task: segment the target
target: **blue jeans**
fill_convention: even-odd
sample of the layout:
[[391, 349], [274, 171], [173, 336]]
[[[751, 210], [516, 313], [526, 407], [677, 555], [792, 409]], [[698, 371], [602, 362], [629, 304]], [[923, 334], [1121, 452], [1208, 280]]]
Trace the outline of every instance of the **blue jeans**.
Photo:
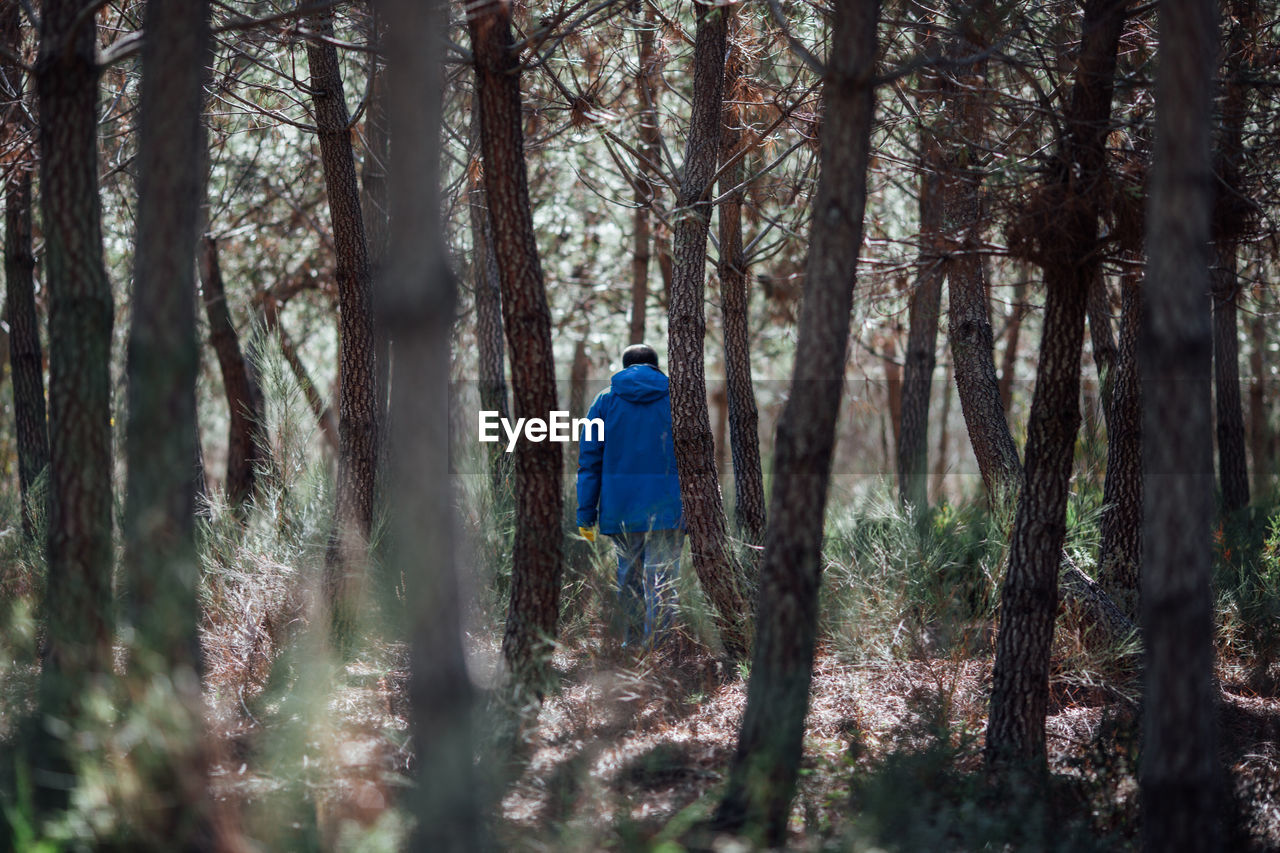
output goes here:
[[669, 627], [676, 600], [675, 582], [678, 576], [684, 534], [683, 530], [655, 530], [644, 532], [626, 532], [612, 535], [618, 560], [617, 580], [625, 627], [623, 638], [624, 646], [636, 642], [635, 631], [640, 628], [640, 642], [649, 643]]

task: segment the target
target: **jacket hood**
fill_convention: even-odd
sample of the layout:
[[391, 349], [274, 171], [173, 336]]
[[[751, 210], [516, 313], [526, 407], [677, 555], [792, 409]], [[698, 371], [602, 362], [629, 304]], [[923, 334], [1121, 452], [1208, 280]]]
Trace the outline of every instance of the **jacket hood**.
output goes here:
[[668, 377], [656, 368], [649, 365], [633, 365], [613, 375], [611, 384], [612, 392], [631, 402], [646, 403], [660, 399], [668, 394]]

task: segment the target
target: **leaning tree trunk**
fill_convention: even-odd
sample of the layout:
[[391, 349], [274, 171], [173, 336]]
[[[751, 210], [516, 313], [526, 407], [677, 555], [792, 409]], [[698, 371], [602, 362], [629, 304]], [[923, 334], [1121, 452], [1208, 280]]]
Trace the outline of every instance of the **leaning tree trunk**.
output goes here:
[[761, 831], [768, 846], [782, 845], [798, 775], [816, 639], [824, 515], [835, 440], [836, 421], [843, 388], [853, 290], [851, 278], [861, 248], [874, 103], [873, 73], [875, 64], [878, 3], [844, 0], [835, 4], [832, 44], [823, 94], [825, 105], [818, 195], [813, 206], [813, 225], [791, 394], [778, 427], [774, 482], [759, 594], [758, 631], [744, 717], [725, 795], [715, 820], [724, 829]]
[[1016, 371], [1022, 325], [1028, 312], [1026, 299], [1027, 283], [1021, 276], [1014, 286], [1012, 312], [1005, 335], [1005, 342], [999, 379], [999, 391], [1002, 407], [1008, 417], [1011, 411], [1013, 386], [1016, 379]]
[[169, 713], [150, 721], [160, 737], [143, 739], [131, 754], [150, 807], [133, 828], [143, 846], [202, 850], [209, 842], [212, 801], [208, 786], [208, 759], [204, 744], [204, 703], [201, 688], [199, 565], [195, 537], [198, 448], [195, 392], [198, 364], [195, 264], [199, 211], [202, 196], [205, 137], [202, 121], [203, 87], [210, 45], [208, 0], [151, 0], [146, 6], [139, 122], [138, 210], [131, 323], [127, 357], [128, 415], [126, 434], [127, 485], [123, 524], [125, 580], [134, 639], [129, 682], [137, 700], [156, 690], [172, 691]]
[[730, 657], [743, 658], [750, 649], [748, 606], [741, 589], [740, 571], [729, 548], [707, 400], [704, 361], [705, 318], [704, 307], [705, 262], [711, 205], [709, 196], [720, 150], [723, 76], [727, 37], [727, 7], [710, 7], [697, 2], [693, 89], [694, 97], [677, 208], [674, 241], [674, 265], [669, 304], [668, 345], [674, 446], [681, 488], [683, 511], [696, 573], [716, 612], [722, 641]]
[[1101, 542], [1097, 579], [1131, 620], [1137, 617], [1140, 585], [1142, 501], [1143, 497], [1141, 460], [1142, 446], [1142, 403], [1137, 361], [1138, 332], [1142, 310], [1141, 274], [1135, 269], [1126, 269], [1121, 279], [1122, 293], [1121, 327], [1112, 380], [1107, 419], [1108, 442], [1103, 514], [1101, 520]]
[[[23, 536], [29, 541], [35, 536], [35, 496], [32, 492], [35, 481], [48, 464], [49, 454], [44, 391], [43, 364], [35, 300], [34, 259], [32, 244], [32, 182], [30, 164], [15, 161], [10, 167], [9, 184], [4, 196], [5, 213], [4, 267], [6, 288], [4, 312], [9, 331], [9, 352], [14, 404]], [[10, 59], [0, 57], [0, 95], [9, 106], [4, 119], [2, 131], [6, 141], [30, 132], [25, 116], [22, 68]], [[21, 56], [22, 33], [19, 4], [7, 3], [0, 12], [0, 41], [9, 56]]]
[[1204, 298], [1210, 286], [1210, 220], [1212, 184], [1210, 136], [1216, 45], [1216, 4], [1211, 0], [1167, 0], [1160, 5], [1155, 140], [1146, 211], [1149, 287], [1138, 348], [1143, 391], [1145, 497], [1143, 535], [1144, 566], [1142, 612], [1145, 652], [1144, 724], [1140, 777], [1143, 846], [1147, 851], [1209, 851], [1221, 849], [1217, 812], [1212, 572], [1213, 476], [1210, 412], [1212, 333]]
[[220, 266], [217, 241], [213, 236], [205, 236], [200, 243], [199, 263], [204, 305], [210, 332], [210, 340], [218, 360], [229, 410], [228, 456], [225, 488], [231, 505], [242, 506], [254, 496], [258, 471], [265, 461], [268, 444], [265, 419], [265, 401], [255, 366], [244, 355], [237, 331], [231, 319]]
[[[741, 213], [745, 197], [744, 156], [740, 156], [720, 177], [720, 190], [729, 193], [719, 208], [719, 272], [721, 288], [729, 430], [733, 463], [735, 498], [735, 523], [739, 532], [748, 542], [758, 545], [764, 540], [766, 510], [758, 428], [758, 413], [752, 380], [750, 353], [748, 268], [743, 248]], [[725, 87], [729, 97], [723, 102], [722, 163], [738, 155], [743, 144], [740, 111], [735, 102], [742, 100], [737, 90], [742, 80], [741, 49], [731, 48], [725, 68]], [[732, 7], [725, 7], [732, 23], [737, 19]]]
[[[375, 280], [385, 262], [389, 233], [388, 185], [387, 174], [390, 151], [389, 120], [383, 57], [373, 52], [368, 59], [368, 90], [364, 131], [364, 157], [360, 174], [362, 219], [365, 228], [370, 270], [370, 281]], [[382, 481], [388, 469], [390, 448], [381, 437], [387, 435], [391, 352], [390, 337], [383, 326], [374, 323], [375, 392], [379, 463], [376, 491], [380, 494], [384, 487]], [[385, 39], [385, 23], [375, 3], [370, 0], [367, 36], [369, 43], [380, 49]]]
[[[515, 417], [544, 417], [557, 406], [550, 319], [529, 199], [523, 144], [519, 58], [512, 46], [510, 6], [497, 0], [485, 0], [472, 8], [468, 21], [479, 86], [484, 180], [501, 282], [503, 323], [511, 353]], [[562, 448], [558, 442], [521, 442], [516, 446], [516, 522], [510, 602], [503, 651], [517, 685], [541, 694], [548, 674], [547, 660], [556, 635], [562, 566]]]
[[[94, 17], [84, 15], [81, 0], [43, 0], [40, 50], [35, 71], [40, 113], [39, 134], [42, 229], [45, 240], [44, 270], [49, 296], [49, 334], [50, 480], [45, 609], [46, 629], [40, 689], [39, 719], [58, 719], [75, 729], [96, 678], [112, 673], [112, 489], [110, 361], [113, 309], [111, 287], [103, 264], [97, 150], [98, 73]], [[33, 779], [40, 811], [65, 809], [74, 780], [71, 754], [75, 747], [40, 726], [34, 747]]]
[[[919, 238], [918, 273], [908, 301], [908, 334], [902, 384], [901, 415], [897, 448], [897, 472], [900, 504], [912, 507], [920, 518], [928, 509], [928, 425], [944, 272], [939, 237], [943, 223], [941, 171], [943, 164], [937, 129], [922, 124], [918, 132], [921, 173], [919, 191]], [[918, 112], [931, 112], [938, 98], [939, 78], [932, 69], [922, 70], [917, 103]], [[925, 52], [937, 49], [936, 29], [929, 10], [919, 7], [925, 34], [919, 41]]]
[[[945, 76], [941, 87], [944, 100], [944, 119], [957, 138], [945, 140], [943, 156], [943, 231], [948, 258], [949, 334], [957, 390], [973, 450], [989, 497], [996, 506], [1013, 499], [1020, 485], [1022, 470], [1016, 445], [1007, 424], [994, 363], [994, 339], [988, 306], [986, 272], [981, 247], [984, 223], [981, 200], [982, 171], [976, 166], [985, 142], [985, 115], [988, 103], [985, 59], [964, 65]], [[959, 27], [951, 36], [947, 51], [951, 57], [973, 56], [981, 50]]]
[[330, 7], [309, 19], [308, 28], [314, 36], [306, 43], [312, 100], [333, 230], [340, 319], [339, 453], [334, 516], [326, 550], [324, 584], [331, 639], [341, 654], [347, 654], [354, 638], [366, 567], [368, 537], [372, 527], [377, 461], [377, 387], [370, 264], [346, 105], [337, 50], [333, 43], [334, 13]]
[[1127, 0], [1086, 0], [1081, 41], [1071, 98], [1063, 123], [1063, 134], [1042, 198], [1055, 200], [1054, 215], [1044, 218], [1049, 225], [1035, 236], [1041, 246], [1036, 258], [1044, 270], [1047, 297], [1041, 347], [1028, 430], [1025, 479], [1017, 506], [1003, 591], [986, 742], [988, 766], [1023, 765], [1037, 776], [1046, 772], [1044, 721], [1048, 702], [1049, 655], [1057, 609], [1058, 580], [1074, 446], [1080, 420], [1079, 406], [1081, 353], [1089, 292], [1097, 274], [1098, 218], [1091, 200], [1101, 194], [1105, 180], [1105, 142], [1110, 122], [1115, 65]]
[[394, 146], [391, 155], [391, 232], [387, 258], [378, 285], [380, 318], [394, 337], [397, 354], [390, 423], [396, 455], [390, 509], [391, 562], [405, 576], [411, 671], [409, 691], [411, 743], [417, 769], [415, 789], [406, 799], [416, 821], [408, 849], [460, 853], [489, 849], [479, 802], [473, 712], [476, 694], [466, 666], [461, 619], [463, 611], [455, 560], [457, 536], [449, 457], [450, 337], [455, 314], [455, 286], [441, 237], [439, 160], [444, 14], [443, 4], [413, 0], [381, 0], [387, 17], [387, 85], [393, 138], [421, 143]]

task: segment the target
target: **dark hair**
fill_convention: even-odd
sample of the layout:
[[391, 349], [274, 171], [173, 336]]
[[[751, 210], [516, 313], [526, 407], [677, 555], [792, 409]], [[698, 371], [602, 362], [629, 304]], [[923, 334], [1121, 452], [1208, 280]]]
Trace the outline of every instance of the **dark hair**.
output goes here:
[[635, 344], [628, 347], [623, 353], [622, 362], [624, 368], [639, 364], [646, 364], [658, 368], [658, 357], [656, 351], [651, 347], [645, 344]]

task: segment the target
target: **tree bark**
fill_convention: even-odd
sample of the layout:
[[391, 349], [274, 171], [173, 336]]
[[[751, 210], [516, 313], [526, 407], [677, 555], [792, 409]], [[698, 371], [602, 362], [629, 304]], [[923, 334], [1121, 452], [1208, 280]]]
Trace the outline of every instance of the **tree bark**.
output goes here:
[[[91, 692], [85, 686], [112, 672], [112, 492], [110, 352], [113, 317], [112, 290], [103, 264], [97, 149], [98, 74], [94, 18], [82, 15], [81, 0], [46, 0], [41, 4], [42, 32], [35, 75], [40, 109], [39, 137], [42, 228], [45, 239], [45, 272], [50, 301], [49, 332], [50, 484], [45, 608], [46, 630], [40, 690], [40, 719], [59, 719], [74, 727]], [[51, 735], [42, 725], [34, 747], [36, 799], [41, 812], [61, 811], [69, 802], [72, 744]]]
[[142, 845], [191, 850], [208, 847], [212, 804], [208, 789], [208, 756], [203, 744], [204, 704], [201, 689], [199, 566], [195, 537], [198, 452], [195, 387], [198, 364], [195, 266], [204, 166], [203, 87], [210, 42], [208, 0], [153, 0], [146, 5], [139, 126], [138, 210], [131, 323], [126, 368], [128, 379], [126, 444], [127, 486], [123, 520], [124, 562], [130, 617], [134, 630], [130, 680], [137, 692], [171, 689], [176, 709], [151, 723], [164, 731], [160, 739], [145, 738], [132, 753], [151, 807], [133, 828]]
[[204, 305], [210, 332], [210, 341], [218, 360], [229, 410], [228, 456], [225, 488], [229, 502], [237, 506], [244, 504], [254, 496], [258, 469], [265, 462], [268, 444], [265, 420], [265, 404], [256, 366], [246, 359], [229, 312], [220, 266], [217, 241], [213, 236], [205, 236], [200, 242], [199, 267], [203, 290]]
[[[374, 51], [368, 58], [368, 97], [364, 130], [364, 158], [360, 174], [362, 218], [366, 233], [370, 270], [370, 281], [375, 280], [385, 261], [388, 241], [389, 221], [387, 172], [390, 155], [390, 139], [385, 76], [380, 55]], [[376, 490], [382, 491], [381, 481], [388, 469], [389, 446], [381, 438], [387, 434], [391, 351], [390, 337], [382, 326], [375, 323], [373, 329], [376, 415], [379, 461]], [[376, 2], [371, 2], [367, 36], [370, 45], [380, 48], [385, 41], [385, 23]]]
[[1080, 364], [1089, 291], [1097, 275], [1098, 218], [1093, 201], [1105, 184], [1105, 142], [1109, 129], [1117, 52], [1128, 0], [1086, 0], [1075, 80], [1044, 197], [1056, 200], [1056, 212], [1041, 239], [1047, 296], [1042, 341], [1028, 431], [1025, 480], [1019, 498], [1003, 587], [986, 743], [987, 766], [1023, 765], [1038, 777], [1047, 773], [1044, 724], [1048, 698], [1049, 657], [1057, 608], [1060, 557], [1065, 530], [1065, 516], [1075, 440], [1079, 426]]
[[705, 320], [704, 301], [706, 247], [711, 209], [709, 194], [720, 151], [723, 77], [727, 37], [726, 7], [711, 7], [695, 4], [697, 23], [694, 60], [693, 105], [677, 206], [674, 242], [674, 264], [669, 302], [668, 343], [673, 434], [684, 514], [695, 571], [718, 616], [717, 622], [725, 651], [734, 659], [744, 658], [750, 649], [748, 606], [741, 589], [740, 569], [730, 553], [707, 400], [704, 359]]
[[1107, 418], [1108, 442], [1098, 579], [1130, 619], [1137, 619], [1142, 555], [1141, 527], [1143, 494], [1142, 467], [1142, 397], [1137, 361], [1138, 332], [1142, 310], [1142, 293], [1137, 270], [1127, 270], [1122, 278], [1122, 309], [1120, 334]]
[[720, 827], [736, 830], [746, 827], [762, 833], [767, 846], [782, 845], [799, 768], [816, 638], [824, 516], [847, 353], [853, 290], [850, 279], [861, 247], [873, 110], [878, 3], [844, 0], [835, 4], [832, 42], [823, 94], [825, 109], [820, 159], [821, 178], [812, 216], [813, 225], [791, 394], [778, 427], [774, 482], [761, 576], [757, 638], [744, 717], [727, 789], [715, 818]]
[[[502, 419], [509, 417], [508, 395], [505, 374], [501, 286], [497, 261], [494, 253], [492, 227], [483, 182], [482, 170], [477, 170], [468, 191], [468, 208], [473, 249], [470, 267], [475, 299], [478, 364], [478, 389], [481, 410], [496, 411]], [[489, 444], [488, 457], [490, 484], [494, 497], [503, 494], [507, 455], [499, 443]], [[480, 104], [478, 94], [474, 94], [472, 104], [472, 128], [478, 144], [480, 134]]]
[[1012, 315], [1009, 319], [1008, 326], [1005, 336], [1005, 345], [1002, 359], [999, 382], [999, 390], [1002, 407], [1007, 418], [1011, 412], [1013, 384], [1016, 379], [1016, 369], [1022, 324], [1028, 312], [1026, 300], [1027, 282], [1020, 279], [1014, 286]]
[[1245, 216], [1242, 212], [1249, 204], [1243, 197], [1242, 178], [1244, 170], [1243, 127], [1247, 117], [1247, 94], [1244, 79], [1247, 45], [1257, 26], [1256, 2], [1252, 0], [1231, 0], [1230, 9], [1234, 21], [1228, 28], [1222, 109], [1222, 129], [1217, 152], [1218, 195], [1214, 221], [1216, 261], [1212, 274], [1214, 359], [1219, 480], [1225, 511], [1232, 512], [1249, 504], [1249, 480], [1246, 455], [1244, 420], [1240, 387], [1237, 301], [1241, 290], [1236, 269], [1239, 240], [1245, 226]]
[[1212, 572], [1213, 472], [1210, 413], [1212, 329], [1203, 299], [1210, 286], [1210, 231], [1212, 180], [1210, 140], [1218, 10], [1213, 0], [1169, 0], [1159, 7], [1155, 140], [1146, 211], [1149, 280], [1160, 285], [1149, 288], [1139, 343], [1140, 372], [1143, 378], [1143, 465], [1145, 481], [1142, 616], [1145, 645], [1144, 725], [1140, 777], [1143, 847], [1149, 851], [1208, 851], [1221, 849], [1217, 812]]
[[372, 527], [377, 461], [377, 424], [379, 415], [372, 308], [371, 269], [340, 66], [333, 37], [334, 13], [330, 7], [308, 19], [308, 28], [315, 36], [306, 45], [313, 109], [317, 128], [335, 248], [340, 324], [339, 446], [334, 518], [326, 550], [324, 588], [329, 615], [331, 640], [344, 656], [350, 650], [365, 582], [368, 537]]
[[[988, 495], [997, 506], [1013, 499], [1021, 483], [1022, 469], [1017, 449], [1005, 418], [994, 362], [994, 339], [988, 304], [986, 272], [981, 249], [984, 220], [981, 201], [982, 172], [976, 167], [984, 143], [987, 100], [986, 64], [984, 60], [959, 67], [941, 82], [945, 121], [957, 136], [945, 140], [943, 155], [943, 220], [949, 300], [949, 333], [956, 385], [969, 435]], [[963, 30], [963, 22], [950, 37], [947, 52], [952, 57], [976, 56], [981, 50]]]
[[1214, 381], [1215, 390], [1219, 479], [1224, 509], [1231, 512], [1247, 505], [1249, 501], [1249, 485], [1245, 444], [1243, 409], [1240, 389], [1237, 298], [1239, 293], [1234, 240], [1224, 240], [1217, 244], [1217, 262], [1212, 272]]
[[1111, 322], [1111, 305], [1105, 275], [1099, 264], [1088, 293], [1087, 316], [1092, 354], [1097, 371], [1104, 419], [1109, 435], [1111, 430], [1112, 403], [1118, 359], [1118, 350]]
[[461, 617], [466, 608], [460, 594], [455, 557], [457, 538], [449, 454], [450, 339], [455, 313], [455, 285], [441, 237], [439, 159], [443, 56], [441, 34], [447, 27], [442, 4], [415, 0], [380, 0], [387, 17], [387, 82], [392, 137], [419, 143], [395, 145], [391, 155], [391, 236], [378, 287], [380, 319], [394, 337], [397, 354], [390, 423], [396, 453], [390, 510], [391, 562], [405, 578], [410, 649], [410, 727], [416, 782], [407, 804], [415, 820], [408, 849], [464, 853], [489, 849], [479, 804], [473, 712], [475, 693], [466, 665]]
[[[523, 142], [519, 62], [512, 45], [510, 6], [496, 0], [485, 0], [472, 8], [468, 20], [479, 85], [484, 179], [501, 282], [503, 322], [510, 351], [516, 417], [544, 417], [557, 406], [550, 318], [530, 206]], [[547, 660], [556, 635], [562, 567], [562, 454], [559, 442], [518, 443], [515, 460], [517, 505], [511, 595], [503, 651], [517, 685], [541, 695], [548, 675]]]
[[[729, 194], [719, 208], [719, 274], [721, 287], [729, 432], [733, 464], [735, 504], [735, 525], [739, 534], [749, 542], [758, 545], [763, 541], [766, 522], [766, 509], [758, 427], [758, 414], [751, 371], [749, 317], [749, 271], [743, 249], [741, 213], [745, 198], [745, 188], [737, 189], [745, 179], [744, 158], [740, 158], [721, 175], [719, 192]], [[741, 100], [738, 90], [742, 75], [741, 49], [731, 48], [725, 70], [725, 89], [728, 96], [724, 103], [721, 160], [726, 163], [743, 145], [740, 112], [735, 102]], [[734, 7], [725, 7], [732, 27], [738, 27]]]
[[629, 336], [630, 344], [644, 343], [646, 316], [649, 287], [649, 274], [653, 239], [650, 216], [657, 193], [657, 184], [652, 181], [660, 155], [659, 137], [657, 53], [655, 49], [655, 35], [657, 31], [656, 11], [652, 5], [646, 4], [643, 21], [637, 22], [638, 66], [636, 89], [639, 105], [639, 127], [637, 151], [641, 155], [640, 174], [635, 181], [633, 221], [632, 297]]
[[[11, 167], [8, 187], [4, 194], [5, 214], [4, 266], [6, 289], [4, 312], [9, 329], [8, 340], [16, 432], [23, 536], [30, 541], [35, 535], [35, 513], [33, 485], [49, 461], [42, 354], [35, 300], [34, 258], [32, 244], [32, 185], [31, 170], [26, 163], [16, 162]], [[3, 135], [11, 139], [29, 132], [24, 112], [23, 71], [15, 62], [4, 60], [0, 77], [0, 95], [10, 106], [4, 118]], [[18, 3], [8, 3], [0, 12], [0, 42], [11, 55], [21, 55], [22, 30]]]
[[1272, 438], [1269, 422], [1266, 389], [1266, 377], [1263, 358], [1267, 343], [1267, 322], [1260, 313], [1252, 318], [1249, 324], [1251, 343], [1249, 359], [1251, 377], [1249, 389], [1250, 449], [1252, 461], [1253, 491], [1256, 496], [1267, 496], [1271, 490], [1275, 467], [1274, 457], [1271, 452]]
[[[914, 508], [919, 516], [928, 509], [928, 425], [944, 273], [940, 236], [943, 224], [942, 173], [944, 166], [936, 128], [922, 126], [918, 132], [921, 174], [918, 199], [919, 237], [918, 273], [908, 301], [908, 334], [902, 384], [901, 420], [897, 448], [897, 469], [900, 504]], [[932, 111], [938, 98], [939, 78], [930, 68], [921, 73], [917, 103], [919, 112]], [[938, 49], [934, 20], [921, 18], [925, 34], [919, 41], [925, 53]], [[932, 14], [921, 7], [920, 14], [926, 16]]]

